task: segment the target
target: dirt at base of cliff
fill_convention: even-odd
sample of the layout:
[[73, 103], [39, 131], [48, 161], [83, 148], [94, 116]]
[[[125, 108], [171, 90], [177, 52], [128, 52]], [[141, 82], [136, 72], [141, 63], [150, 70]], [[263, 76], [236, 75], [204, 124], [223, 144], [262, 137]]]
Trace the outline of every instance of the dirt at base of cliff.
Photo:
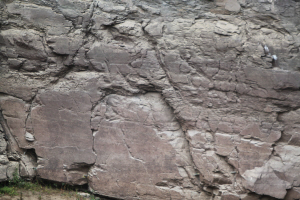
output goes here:
[[[19, 189], [15, 192], [19, 194], [15, 196], [5, 195], [0, 195], [0, 199], [3, 200], [106, 200], [106, 198], [103, 198], [91, 196], [87, 196], [81, 195], [77, 192], [73, 191], [68, 191], [56, 189], [52, 189], [37, 191], [32, 191], [21, 189]], [[83, 193], [87, 195], [89, 194], [87, 193]], [[21, 198], [21, 194], [22, 192], [22, 196]]]

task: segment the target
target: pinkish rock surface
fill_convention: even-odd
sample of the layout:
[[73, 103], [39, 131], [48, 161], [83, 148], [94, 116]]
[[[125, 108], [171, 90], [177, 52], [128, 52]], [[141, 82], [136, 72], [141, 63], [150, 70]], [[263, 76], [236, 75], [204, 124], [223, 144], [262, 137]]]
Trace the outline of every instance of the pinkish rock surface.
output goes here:
[[278, 199], [295, 200], [300, 198], [300, 135], [300, 57], [299, 22], [300, 0], [243, 0], [185, 1], [85, 0], [29, 1], [9, 0], [0, 3], [0, 181], [9, 180], [16, 167], [22, 177], [31, 178], [38, 176], [43, 179], [77, 185], [87, 184], [93, 193], [120, 199], [159, 199], [224, 200]]

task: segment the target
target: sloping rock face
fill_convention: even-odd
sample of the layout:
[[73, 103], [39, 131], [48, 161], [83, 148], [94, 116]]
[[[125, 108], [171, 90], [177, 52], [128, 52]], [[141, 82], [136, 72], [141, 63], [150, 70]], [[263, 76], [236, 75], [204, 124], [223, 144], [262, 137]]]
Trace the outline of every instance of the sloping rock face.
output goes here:
[[0, 181], [9, 180], [15, 171], [25, 178], [39, 177], [43, 179], [77, 185], [87, 184], [93, 193], [120, 199], [195, 199], [226, 200], [279, 199], [294, 200], [300, 198], [300, 52], [300, 2], [296, 0], [195, 0], [189, 1], [83, 0], [29, 1], [6, 0], [0, 2], [0, 61]]

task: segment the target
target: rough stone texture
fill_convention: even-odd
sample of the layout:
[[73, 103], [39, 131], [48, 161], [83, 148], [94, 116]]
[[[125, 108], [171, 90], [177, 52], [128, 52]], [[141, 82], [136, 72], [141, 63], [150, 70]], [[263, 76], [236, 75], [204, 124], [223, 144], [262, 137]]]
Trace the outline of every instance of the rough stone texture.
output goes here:
[[93, 193], [122, 199], [200, 199], [223, 200], [280, 199], [299, 199], [300, 178], [299, 173], [300, 153], [300, 53], [300, 2], [295, 0], [241, 0], [187, 1], [85, 0], [29, 1], [7, 0], [0, 2], [0, 134], [0, 181], [11, 178], [12, 168], [18, 167], [20, 176], [31, 178], [37, 175], [44, 179], [72, 184], [88, 184]]
[[8, 168], [9, 161], [6, 154], [7, 143], [5, 139], [5, 135], [2, 127], [0, 124], [0, 181], [6, 181], [7, 179], [7, 166]]
[[19, 175], [19, 162], [10, 162], [8, 166], [7, 165], [7, 169], [6, 174], [8, 179], [13, 179], [13, 177], [17, 175], [18, 177]]
[[[192, 167], [192, 162], [189, 154], [188, 143], [184, 138], [184, 134], [174, 115], [169, 107], [158, 93], [149, 93], [133, 97], [126, 97], [118, 95], [109, 95], [101, 103], [96, 106], [92, 115], [92, 121], [95, 141], [94, 146], [97, 157], [96, 162], [89, 175], [92, 184], [89, 186], [96, 191], [100, 191], [107, 196], [112, 196], [120, 198], [130, 199], [134, 196], [139, 196], [144, 199], [157, 199], [162, 198], [166, 199], [171, 198], [180, 199], [184, 198], [185, 191], [183, 187], [193, 188], [196, 189], [190, 181], [187, 173]], [[154, 198], [158, 192], [159, 197]], [[110, 181], [112, 184], [105, 184]]]
[[83, 184], [87, 183], [86, 177], [89, 166], [95, 162], [95, 155], [93, 152], [93, 139], [92, 132], [90, 128], [91, 109], [92, 105], [90, 100], [90, 96], [84, 92], [72, 92], [46, 91], [36, 96], [35, 106], [32, 108], [30, 117], [32, 129], [35, 139], [33, 143], [38, 159], [37, 173], [41, 176], [41, 178], [63, 182], [68, 182], [74, 184]]

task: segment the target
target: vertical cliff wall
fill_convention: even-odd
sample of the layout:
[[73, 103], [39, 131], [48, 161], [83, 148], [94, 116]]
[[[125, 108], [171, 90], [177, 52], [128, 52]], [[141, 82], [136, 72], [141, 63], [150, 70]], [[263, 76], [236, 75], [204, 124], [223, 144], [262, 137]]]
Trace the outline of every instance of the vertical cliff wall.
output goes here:
[[0, 181], [10, 179], [16, 167], [22, 177], [27, 178], [38, 176], [43, 179], [78, 185], [88, 184], [91, 191], [97, 194], [122, 199], [208, 199], [215, 200], [286, 199], [291, 200], [300, 198], [300, 56], [300, 2], [296, 0], [171, 0], [51, 0], [45, 1], [29, 0], [25, 1], [7, 0], [0, 2], [0, 124]]

